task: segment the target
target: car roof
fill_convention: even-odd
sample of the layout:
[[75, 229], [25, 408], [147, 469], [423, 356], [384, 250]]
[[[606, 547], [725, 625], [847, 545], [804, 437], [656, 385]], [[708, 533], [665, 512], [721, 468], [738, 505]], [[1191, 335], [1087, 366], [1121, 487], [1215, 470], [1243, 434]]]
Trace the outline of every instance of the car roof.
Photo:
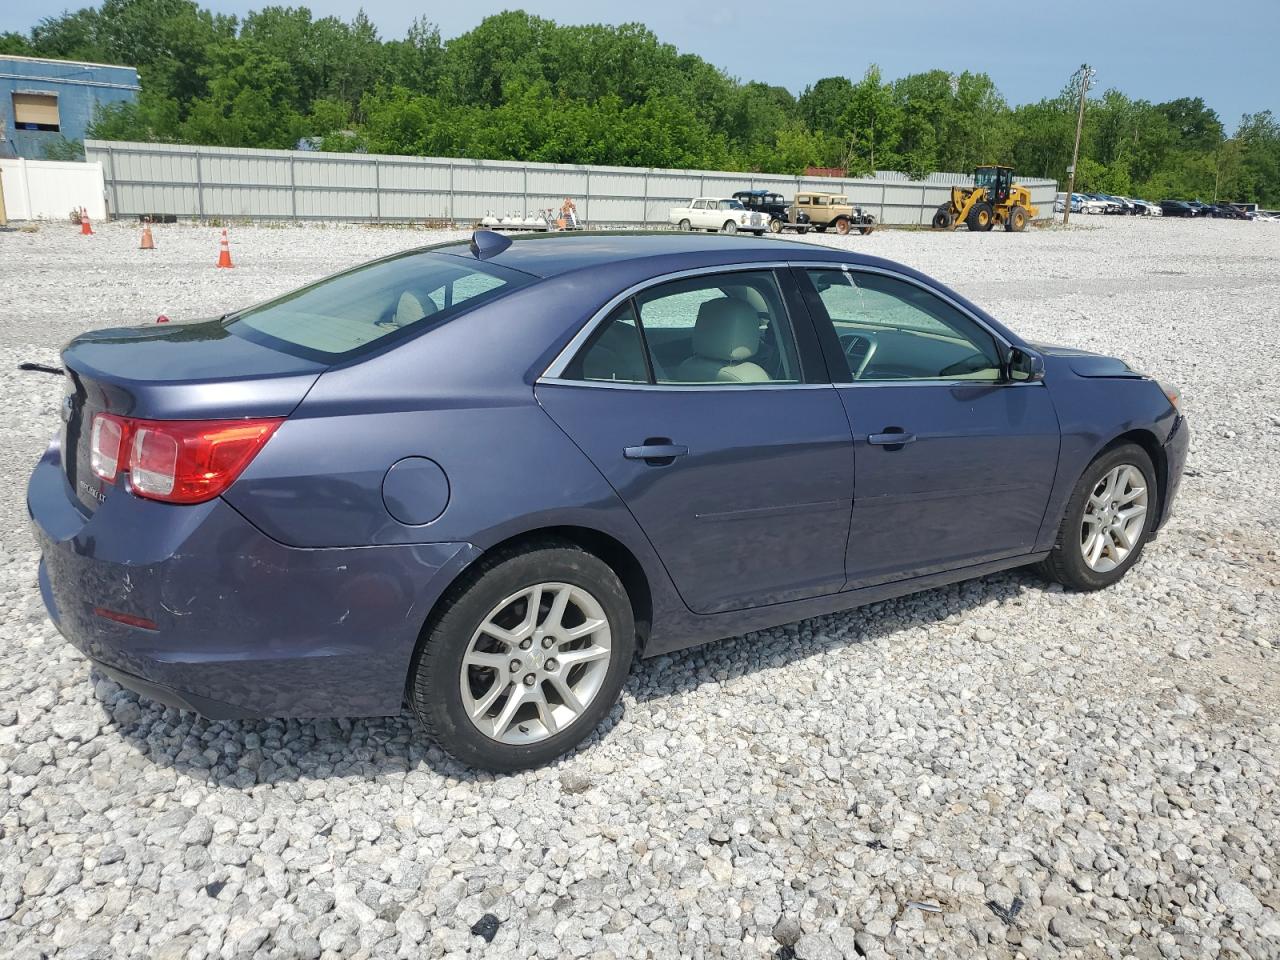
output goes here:
[[[485, 261], [542, 278], [546, 278], [578, 270], [621, 263], [680, 256], [696, 257], [701, 265], [741, 262], [796, 259], [819, 260], [840, 258], [860, 260], [859, 256], [817, 245], [782, 239], [677, 232], [665, 231], [571, 232], [543, 233], [513, 237], [508, 247]], [[437, 252], [470, 259], [472, 254], [466, 241], [433, 248]]]

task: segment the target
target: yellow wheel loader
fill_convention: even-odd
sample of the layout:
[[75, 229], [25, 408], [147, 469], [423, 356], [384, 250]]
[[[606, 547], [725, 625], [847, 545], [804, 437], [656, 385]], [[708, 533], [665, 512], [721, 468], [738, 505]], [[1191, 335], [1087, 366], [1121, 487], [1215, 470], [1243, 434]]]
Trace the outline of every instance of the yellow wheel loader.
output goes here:
[[939, 229], [955, 229], [962, 222], [972, 231], [989, 231], [997, 224], [1003, 224], [1007, 231], [1020, 232], [1025, 229], [1027, 222], [1038, 214], [1038, 208], [1031, 204], [1030, 190], [1013, 182], [1014, 168], [997, 165], [986, 165], [975, 168], [973, 188], [952, 186], [950, 200], [939, 206], [932, 220], [933, 227]]

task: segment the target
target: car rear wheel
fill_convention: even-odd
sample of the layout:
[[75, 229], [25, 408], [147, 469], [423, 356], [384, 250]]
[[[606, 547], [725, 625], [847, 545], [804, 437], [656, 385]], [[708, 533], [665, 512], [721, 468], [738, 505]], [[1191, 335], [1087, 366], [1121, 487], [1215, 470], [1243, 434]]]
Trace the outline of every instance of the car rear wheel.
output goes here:
[[738, 230], [738, 226], [736, 222], [732, 220], [728, 220], [721, 226], [721, 232], [725, 234], [735, 234]]
[[624, 588], [614, 571], [598, 557], [569, 544], [551, 542], [501, 553], [488, 559], [440, 602], [445, 612], [430, 626], [412, 665], [409, 681], [410, 704], [425, 730], [447, 753], [467, 764], [495, 771], [511, 771], [541, 765], [572, 749], [589, 735], [615, 704], [635, 652], [635, 630], [631, 607]]
[[686, 219], [682, 219], [678, 224], [678, 228], [680, 231], [687, 232], [691, 231], [692, 226], [690, 220]]
[[850, 231], [850, 224], [848, 220], [843, 218], [836, 221], [835, 226], [836, 233], [842, 236], [847, 235]]
[[783, 228], [783, 224], [780, 218], [775, 217], [770, 220], [768, 228], [771, 233], [776, 234], [780, 234]]
[[1156, 516], [1157, 488], [1150, 456], [1137, 444], [1125, 444], [1106, 452], [1095, 460], [1082, 475], [1069, 501], [1053, 551], [1041, 564], [1042, 574], [1073, 590], [1092, 591], [1115, 584], [1139, 560]]

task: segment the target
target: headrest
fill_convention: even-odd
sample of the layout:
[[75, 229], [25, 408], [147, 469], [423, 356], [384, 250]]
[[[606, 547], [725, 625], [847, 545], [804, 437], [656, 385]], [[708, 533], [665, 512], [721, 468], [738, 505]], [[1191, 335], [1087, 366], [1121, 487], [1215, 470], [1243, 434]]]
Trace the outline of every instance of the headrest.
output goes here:
[[400, 296], [394, 316], [394, 322], [400, 326], [416, 322], [439, 311], [434, 302], [424, 294], [421, 298], [411, 291], [406, 290]]
[[737, 362], [749, 359], [757, 353], [760, 340], [760, 321], [757, 313], [744, 301], [726, 297], [704, 302], [699, 309], [693, 336], [694, 353], [703, 357], [724, 361]]

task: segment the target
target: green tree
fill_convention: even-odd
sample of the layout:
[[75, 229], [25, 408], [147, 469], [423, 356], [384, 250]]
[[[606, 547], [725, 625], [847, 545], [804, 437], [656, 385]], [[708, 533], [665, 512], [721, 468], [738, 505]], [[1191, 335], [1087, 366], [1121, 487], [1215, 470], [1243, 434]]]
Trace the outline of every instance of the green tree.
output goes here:
[[[1078, 91], [1074, 77], [1056, 97], [1011, 108], [986, 73], [931, 70], [888, 81], [874, 65], [856, 82], [840, 75], [817, 80], [796, 99], [785, 89], [735, 77], [693, 54], [682, 53], [638, 23], [565, 25], [515, 9], [486, 18], [474, 29], [445, 43], [434, 25], [420, 17], [401, 38], [382, 39], [362, 11], [349, 18], [314, 16], [308, 8], [270, 4], [238, 18], [213, 13], [196, 0], [105, 0], [43, 19], [26, 34], [0, 34], [0, 52], [136, 65], [144, 88], [136, 103], [106, 106], [96, 111], [90, 135], [100, 137], [282, 148], [311, 137], [322, 149], [763, 171], [796, 174], [809, 165], [843, 165], [856, 172], [895, 167], [919, 177], [936, 170], [968, 171], [981, 162], [1011, 162], [1023, 176], [1065, 179], [1074, 137]], [[1143, 196], [1228, 197], [1280, 204], [1280, 129], [1269, 110], [1246, 115], [1230, 139], [1216, 113], [1197, 97], [1154, 104], [1109, 90], [1089, 99], [1081, 147], [1081, 187]]]

